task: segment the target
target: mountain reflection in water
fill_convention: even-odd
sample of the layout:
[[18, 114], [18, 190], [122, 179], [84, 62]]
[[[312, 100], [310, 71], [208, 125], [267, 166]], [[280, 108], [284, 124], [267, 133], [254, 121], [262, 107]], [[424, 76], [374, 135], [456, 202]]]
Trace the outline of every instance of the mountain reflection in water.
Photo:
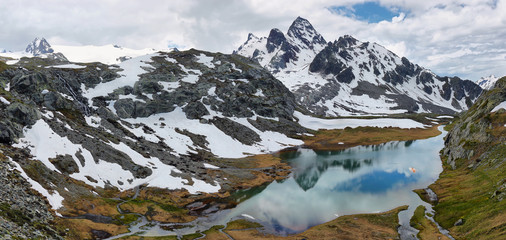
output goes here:
[[[281, 154], [281, 158], [288, 161], [293, 169], [293, 176], [300, 188], [306, 191], [314, 187], [323, 173], [329, 168], [341, 167], [344, 170], [351, 172], [355, 172], [362, 166], [371, 166], [376, 156], [370, 156], [370, 158], [366, 158], [360, 159], [360, 153], [376, 153], [385, 149], [390, 150], [398, 149], [400, 147], [409, 147], [415, 140], [402, 142], [391, 142], [377, 145], [361, 146], [349, 149], [332, 151], [302, 150], [288, 152], [284, 152]], [[374, 179], [381, 181], [387, 184], [390, 181], [382, 181], [386, 178], [394, 178], [394, 176], [387, 176], [390, 174], [382, 174], [378, 172], [369, 177], [370, 181], [365, 181], [366, 185], [368, 183], [373, 186], [375, 185]], [[399, 173], [396, 178], [399, 180], [403, 177]]]
[[[281, 153], [281, 157], [291, 165], [293, 173], [291, 177], [283, 181], [271, 183], [262, 191], [254, 196], [250, 195], [227, 213], [227, 219], [244, 214], [251, 216], [264, 225], [267, 230], [283, 235], [297, 233], [305, 230], [312, 226], [332, 220], [338, 216], [350, 214], [382, 212], [404, 205], [418, 204], [421, 200], [412, 190], [426, 187], [437, 179], [442, 169], [439, 151], [443, 146], [443, 134], [436, 137], [424, 140], [412, 141], [392, 142], [370, 146], [361, 146], [339, 151], [316, 151], [308, 149], [302, 149]], [[411, 172], [410, 168], [416, 169], [416, 173]]]

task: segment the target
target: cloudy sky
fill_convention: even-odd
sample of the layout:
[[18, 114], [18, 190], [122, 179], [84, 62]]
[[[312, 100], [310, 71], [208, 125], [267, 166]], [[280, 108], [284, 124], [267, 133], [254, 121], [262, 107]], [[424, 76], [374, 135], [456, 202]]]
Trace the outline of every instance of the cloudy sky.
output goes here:
[[0, 0], [0, 48], [15, 51], [23, 50], [29, 42], [38, 36], [45, 37], [52, 45], [95, 45], [116, 44], [131, 48], [163, 48], [175, 46], [183, 49], [192, 47], [205, 50], [230, 53], [246, 40], [247, 34], [251, 32], [258, 36], [266, 36], [271, 28], [278, 28], [285, 32], [297, 15], [308, 19], [327, 41], [332, 41], [345, 34], [351, 35], [362, 41], [374, 41], [422, 66], [430, 69], [440, 75], [457, 76], [473, 80], [491, 74], [506, 76], [506, 0], [383, 0], [375, 1], [353, 0], [163, 0], [43, 0]]

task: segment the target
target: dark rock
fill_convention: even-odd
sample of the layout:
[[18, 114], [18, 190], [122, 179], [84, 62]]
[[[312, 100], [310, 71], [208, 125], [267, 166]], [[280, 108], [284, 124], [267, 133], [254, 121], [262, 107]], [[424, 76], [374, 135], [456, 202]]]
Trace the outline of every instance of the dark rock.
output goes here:
[[37, 73], [26, 75], [20, 73], [12, 79], [12, 83], [11, 90], [21, 94], [25, 94], [29, 95], [33, 94], [38, 93], [38, 86], [43, 84], [47, 84], [47, 80], [45, 76], [39, 73]]
[[214, 117], [211, 121], [216, 127], [226, 134], [246, 145], [252, 145], [257, 142], [260, 142], [261, 140], [260, 136], [256, 132], [245, 126], [241, 124], [231, 120], [227, 118]]
[[134, 117], [135, 111], [135, 104], [133, 100], [131, 99], [120, 99], [114, 103], [114, 107], [116, 110], [116, 114], [121, 118], [130, 118]]
[[6, 110], [7, 110], [8, 115], [18, 123], [22, 124], [23, 125], [33, 125], [37, 120], [41, 118], [41, 115], [39, 111], [33, 107], [28, 106], [18, 102], [14, 102], [9, 105]]
[[91, 232], [94, 238], [97, 239], [104, 239], [108, 238], [112, 236], [113, 235], [107, 232], [102, 230], [98, 230], [92, 229]]
[[10, 122], [0, 122], [0, 143], [8, 144], [12, 144], [16, 138], [18, 138], [21, 133], [21, 129]]
[[44, 95], [43, 100], [43, 106], [47, 108], [52, 111], [63, 109], [71, 109], [73, 104], [69, 101], [61, 96], [61, 95], [51, 91]]
[[314, 28], [309, 21], [301, 17], [297, 17], [296, 19], [289, 28], [287, 34], [289, 36], [301, 40], [308, 49], [314, 49], [314, 45], [321, 45], [326, 44], [326, 42], [322, 35], [319, 34]]
[[273, 52], [276, 48], [280, 47], [282, 44], [286, 42], [286, 39], [284, 35], [279, 29], [275, 28], [271, 30], [267, 39], [267, 42], [266, 46], [269, 53]]
[[372, 98], [375, 99], [379, 99], [381, 95], [385, 95], [386, 91], [386, 86], [378, 86], [368, 82], [362, 81], [360, 83], [359, 81], [357, 87], [352, 90], [351, 94], [360, 96], [361, 95], [367, 95]]
[[79, 172], [79, 168], [72, 156], [68, 155], [58, 155], [54, 158], [49, 161], [61, 172], [70, 175], [70, 174]]
[[306, 133], [307, 131], [308, 130], [303, 127], [301, 127], [298, 123], [285, 119], [281, 118], [277, 121], [271, 119], [267, 119], [259, 117], [258, 116], [256, 120], [248, 119], [248, 122], [252, 124], [254, 127], [262, 131], [268, 131], [279, 132], [284, 134], [288, 136], [294, 136], [300, 133]]
[[200, 102], [191, 102], [182, 110], [184, 111], [187, 118], [190, 119], [199, 119], [206, 115], [209, 115], [209, 113], [205, 106]]

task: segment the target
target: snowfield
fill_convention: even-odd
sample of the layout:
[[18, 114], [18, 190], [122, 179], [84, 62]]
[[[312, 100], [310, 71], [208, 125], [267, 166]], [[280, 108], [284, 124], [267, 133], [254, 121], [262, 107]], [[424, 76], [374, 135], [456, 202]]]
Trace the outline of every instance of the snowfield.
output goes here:
[[295, 112], [294, 116], [299, 119], [299, 124], [307, 128], [315, 130], [322, 129], [343, 129], [347, 127], [355, 128], [358, 127], [387, 127], [410, 128], [422, 128], [427, 127], [421, 123], [415, 121], [410, 119], [398, 119], [388, 118], [366, 119], [348, 119], [344, 118], [336, 119], [325, 119], [317, 118], [305, 115], [299, 112]]
[[134, 58], [140, 56], [151, 54], [156, 52], [156, 50], [150, 48], [142, 49], [138, 50], [120, 47], [109, 44], [110, 45], [98, 46], [89, 45], [85, 46], [76, 46], [54, 45], [52, 47], [55, 52], [59, 52], [63, 53], [68, 60], [72, 62], [80, 62], [84, 63], [95, 62], [99, 62], [107, 64], [116, 64], [121, 62], [120, 59], [122, 57]]

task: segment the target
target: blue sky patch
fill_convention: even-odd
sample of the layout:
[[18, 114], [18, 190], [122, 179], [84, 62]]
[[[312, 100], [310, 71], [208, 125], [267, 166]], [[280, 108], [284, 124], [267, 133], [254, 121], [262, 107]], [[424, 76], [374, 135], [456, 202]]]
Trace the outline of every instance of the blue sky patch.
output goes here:
[[330, 7], [330, 11], [336, 14], [358, 19], [362, 21], [366, 21], [370, 23], [376, 23], [380, 22], [384, 20], [387, 21], [391, 21], [393, 17], [398, 16], [399, 12], [395, 10], [382, 6], [377, 2], [367, 2], [363, 3], [357, 4], [350, 6], [340, 6]]

